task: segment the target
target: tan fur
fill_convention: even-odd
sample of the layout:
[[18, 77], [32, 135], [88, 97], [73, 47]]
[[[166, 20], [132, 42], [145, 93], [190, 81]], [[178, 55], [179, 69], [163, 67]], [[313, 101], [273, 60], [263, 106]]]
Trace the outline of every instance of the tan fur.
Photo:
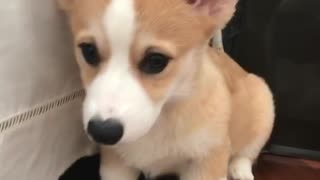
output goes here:
[[[233, 168], [231, 174], [238, 170], [237, 161], [242, 158], [254, 161], [270, 135], [273, 124], [274, 112], [272, 95], [267, 85], [261, 78], [247, 72], [222, 51], [203, 46], [209, 41], [210, 35], [214, 29], [222, 27], [231, 16], [236, 1], [230, 0], [221, 7], [231, 8], [221, 14], [217, 14], [217, 19], [196, 13], [193, 9], [181, 0], [135, 0], [139, 24], [132, 47], [131, 60], [132, 70], [137, 78], [151, 98], [155, 103], [161, 101], [172, 88], [172, 81], [176, 85], [173, 93], [180, 94], [187, 93], [182, 99], [168, 99], [158, 120], [150, 132], [134, 143], [117, 145], [113, 147], [102, 147], [102, 167], [101, 174], [108, 180], [116, 175], [121, 176], [120, 180], [133, 180], [139, 170], [143, 170], [153, 176], [163, 173], [174, 172], [179, 172], [183, 180], [216, 180], [223, 179], [228, 176], [228, 167], [229, 160]], [[88, 86], [95, 76], [105, 69], [110, 55], [108, 51], [108, 38], [103, 33], [102, 25], [100, 23], [102, 14], [109, 0], [80, 0], [75, 3], [71, 0], [63, 0], [62, 6], [69, 14], [72, 31], [75, 37], [75, 45], [82, 41], [93, 40], [97, 43], [105, 62], [97, 69], [90, 67], [81, 60], [81, 55], [77, 51], [77, 57], [85, 87]], [[136, 68], [145, 51], [151, 45], [154, 51], [159, 51], [171, 55], [173, 59], [169, 67], [162, 74], [152, 77], [141, 74]], [[105, 174], [104, 168], [115, 171], [113, 175]], [[125, 175], [121, 175], [125, 171]]]
[[[224, 53], [220, 51], [216, 51], [216, 53], [212, 52], [210, 54], [216, 65], [221, 69], [224, 76], [233, 100], [233, 110], [230, 125], [230, 134], [233, 146], [233, 152], [236, 153], [252, 142], [251, 137], [257, 138], [261, 134], [266, 134], [262, 136], [268, 136], [272, 128], [273, 124], [268, 121], [275, 119], [274, 118], [273, 99], [270, 91], [263, 79], [248, 73], [243, 69], [228, 56]], [[264, 131], [260, 130], [264, 129]]]

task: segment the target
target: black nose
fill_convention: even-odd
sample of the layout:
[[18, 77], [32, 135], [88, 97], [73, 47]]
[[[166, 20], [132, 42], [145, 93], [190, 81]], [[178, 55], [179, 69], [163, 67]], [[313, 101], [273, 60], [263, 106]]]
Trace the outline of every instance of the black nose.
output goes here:
[[124, 130], [123, 126], [120, 122], [120, 121], [116, 119], [110, 118], [111, 119], [103, 120], [105, 121], [98, 119], [93, 119], [89, 121], [87, 130], [89, 134], [93, 139], [95, 141], [102, 144], [107, 145], [113, 145], [117, 143], [122, 138]]

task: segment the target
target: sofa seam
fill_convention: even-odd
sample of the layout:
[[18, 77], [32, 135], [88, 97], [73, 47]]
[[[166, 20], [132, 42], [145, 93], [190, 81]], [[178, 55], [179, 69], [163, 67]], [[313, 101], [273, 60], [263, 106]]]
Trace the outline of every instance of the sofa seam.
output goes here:
[[7, 118], [6, 118], [0, 122], [0, 133], [2, 133], [8, 130], [20, 125], [25, 122], [29, 120], [53, 110], [58, 108], [75, 100], [79, 98], [80, 98], [84, 97], [85, 93], [84, 89], [79, 89], [69, 94], [55, 99], [43, 104], [35, 106], [35, 107], [30, 109], [23, 112], [17, 113]]

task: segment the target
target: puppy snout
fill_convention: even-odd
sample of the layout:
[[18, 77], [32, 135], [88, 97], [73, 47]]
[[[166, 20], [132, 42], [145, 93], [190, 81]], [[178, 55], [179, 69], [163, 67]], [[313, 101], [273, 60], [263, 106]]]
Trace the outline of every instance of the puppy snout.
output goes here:
[[123, 126], [118, 119], [112, 118], [105, 120], [94, 118], [89, 121], [87, 129], [88, 133], [92, 138], [92, 139], [98, 143], [106, 145], [113, 145], [119, 142], [122, 137], [124, 132], [124, 128]]

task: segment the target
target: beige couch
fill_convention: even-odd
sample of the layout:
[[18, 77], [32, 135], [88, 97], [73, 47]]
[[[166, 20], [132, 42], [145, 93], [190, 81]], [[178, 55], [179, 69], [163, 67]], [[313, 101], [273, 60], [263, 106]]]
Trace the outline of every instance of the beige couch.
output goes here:
[[81, 120], [81, 103], [84, 95], [78, 75], [79, 75], [77, 67], [73, 60], [70, 37], [61, 13], [56, 9], [55, 0], [13, 0], [9, 1], [2, 1], [0, 7], [0, 126], [0, 180], [57, 180], [60, 174], [79, 157], [90, 154], [92, 148], [83, 131]]

